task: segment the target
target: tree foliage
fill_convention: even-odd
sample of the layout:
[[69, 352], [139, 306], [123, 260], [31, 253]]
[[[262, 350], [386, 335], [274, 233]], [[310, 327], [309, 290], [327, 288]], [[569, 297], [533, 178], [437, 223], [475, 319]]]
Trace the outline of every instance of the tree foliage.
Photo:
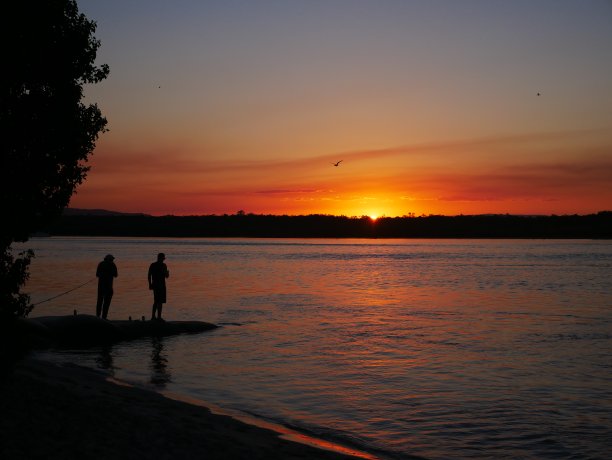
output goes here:
[[93, 36], [97, 25], [80, 13], [75, 0], [37, 0], [28, 2], [10, 2], [4, 6], [0, 26], [3, 67], [0, 77], [0, 144], [2, 153], [1, 190], [0, 201], [5, 218], [0, 230], [0, 312], [25, 315], [29, 299], [20, 291], [28, 277], [28, 266], [34, 253], [26, 251], [14, 257], [11, 247], [14, 242], [26, 242], [31, 234], [59, 215], [86, 176], [88, 169], [86, 163], [95, 146], [99, 134], [105, 131], [106, 121], [96, 104], [83, 104], [83, 85], [97, 83], [107, 77], [109, 70], [107, 65], [96, 66], [95, 61], [100, 42]]

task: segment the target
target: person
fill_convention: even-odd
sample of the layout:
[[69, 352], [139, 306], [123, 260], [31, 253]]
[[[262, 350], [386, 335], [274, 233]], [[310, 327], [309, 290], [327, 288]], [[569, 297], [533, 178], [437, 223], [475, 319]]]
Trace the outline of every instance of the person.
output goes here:
[[165, 258], [165, 253], [159, 253], [157, 257], [157, 261], [151, 264], [148, 271], [148, 275], [149, 289], [153, 291], [154, 300], [152, 308], [152, 315], [151, 320], [156, 319], [161, 320], [163, 303], [166, 303], [166, 280], [169, 276], [169, 270], [164, 262]]
[[114, 262], [115, 257], [108, 253], [104, 258], [97, 266], [96, 275], [98, 279], [98, 287], [96, 311], [96, 316], [105, 319], [107, 318], [108, 312], [113, 295], [113, 281], [118, 275], [117, 267]]

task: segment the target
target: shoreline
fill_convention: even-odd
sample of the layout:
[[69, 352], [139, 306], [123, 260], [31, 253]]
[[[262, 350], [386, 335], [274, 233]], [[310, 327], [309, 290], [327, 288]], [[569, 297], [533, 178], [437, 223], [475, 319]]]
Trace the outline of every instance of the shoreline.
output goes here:
[[213, 412], [200, 401], [178, 395], [160, 393], [113, 379], [103, 372], [71, 364], [60, 365], [28, 356], [19, 362], [12, 373], [0, 383], [0, 405], [3, 413], [0, 419], [0, 457], [7, 460], [22, 458], [146, 458], [173, 459], [202, 457], [212, 459], [320, 459], [324, 460], [375, 459], [374, 455], [308, 436], [298, 432], [244, 417], [242, 421], [235, 417]]
[[[202, 400], [187, 395], [165, 391], [159, 391], [151, 390], [164, 396], [172, 400], [184, 402], [191, 405], [203, 408], [216, 415], [226, 416], [243, 423], [274, 432], [281, 439], [313, 447], [319, 449], [347, 455], [351, 459], [355, 458], [369, 460], [384, 460], [388, 457], [382, 456], [377, 456], [373, 453], [360, 450], [355, 447], [348, 447], [347, 445], [332, 441], [325, 440], [285, 426], [280, 424], [250, 415], [234, 410], [229, 410]], [[131, 384], [120, 381], [116, 381], [117, 384], [123, 384], [131, 386]]]

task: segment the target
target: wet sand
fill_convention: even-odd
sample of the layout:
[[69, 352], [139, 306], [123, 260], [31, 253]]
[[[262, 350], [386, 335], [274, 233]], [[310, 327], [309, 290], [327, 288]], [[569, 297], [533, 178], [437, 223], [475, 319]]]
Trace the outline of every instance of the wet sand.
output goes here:
[[0, 458], [5, 460], [42, 458], [49, 459], [101, 459], [105, 458], [128, 459], [340, 459], [356, 458], [340, 453], [321, 449], [283, 439], [274, 431], [247, 424], [227, 416], [212, 413], [206, 408], [171, 399], [149, 390], [109, 382], [105, 374], [73, 365], [57, 365], [27, 357], [19, 363], [14, 371], [0, 382]]

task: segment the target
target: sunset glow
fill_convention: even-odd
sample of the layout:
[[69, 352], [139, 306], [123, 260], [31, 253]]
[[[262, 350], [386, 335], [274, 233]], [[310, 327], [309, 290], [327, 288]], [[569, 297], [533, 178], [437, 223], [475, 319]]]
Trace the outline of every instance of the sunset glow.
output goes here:
[[508, 5], [488, 2], [373, 2], [293, 3], [175, 4], [123, 8], [121, 3], [79, 1], [81, 11], [98, 22], [97, 36], [102, 43], [98, 61], [108, 63], [112, 71], [106, 83], [87, 89], [87, 97], [98, 104], [109, 121], [110, 132], [103, 134], [91, 159], [91, 173], [71, 201], [71, 207], [148, 213], [153, 215], [232, 214], [240, 210], [261, 214], [327, 214], [357, 216], [502, 213], [529, 214], [585, 214], [611, 208], [612, 198], [612, 101], [608, 95], [612, 72], [607, 43], [612, 43], [611, 8], [605, 3], [512, 2]]

